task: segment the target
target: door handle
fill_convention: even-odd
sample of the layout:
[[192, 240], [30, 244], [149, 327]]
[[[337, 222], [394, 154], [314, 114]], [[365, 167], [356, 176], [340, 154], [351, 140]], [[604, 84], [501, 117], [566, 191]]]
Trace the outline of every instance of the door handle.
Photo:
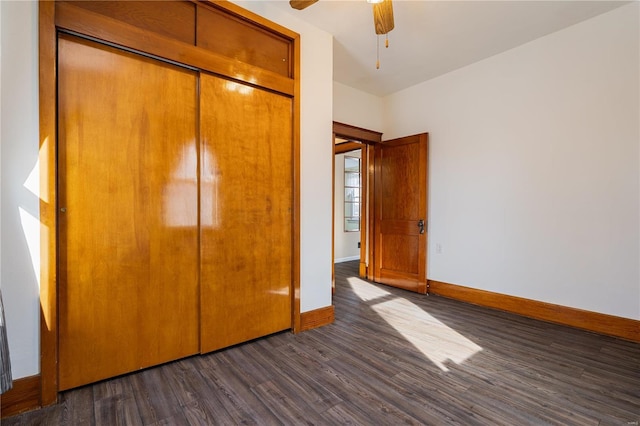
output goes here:
[[424, 234], [425, 230], [425, 221], [422, 219], [421, 218], [418, 222], [419, 232], [420, 234]]

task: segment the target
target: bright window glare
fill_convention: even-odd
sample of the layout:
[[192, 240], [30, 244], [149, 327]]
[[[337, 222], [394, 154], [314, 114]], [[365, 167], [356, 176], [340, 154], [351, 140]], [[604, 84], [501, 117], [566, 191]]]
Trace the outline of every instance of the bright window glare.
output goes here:
[[[376, 313], [416, 348], [443, 371], [450, 371], [445, 365], [450, 362], [460, 364], [483, 349], [405, 298], [393, 296], [389, 298], [390, 293], [361, 279], [352, 277], [348, 281], [356, 295], [366, 302], [375, 301], [369, 305]], [[383, 298], [379, 303], [375, 303], [376, 298]], [[410, 328], [406, 324], [411, 324]]]

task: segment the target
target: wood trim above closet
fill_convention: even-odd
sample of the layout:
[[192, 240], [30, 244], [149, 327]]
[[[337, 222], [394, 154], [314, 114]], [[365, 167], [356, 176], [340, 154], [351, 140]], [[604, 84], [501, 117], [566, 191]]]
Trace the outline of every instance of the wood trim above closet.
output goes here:
[[73, 6], [111, 18], [118, 20], [144, 30], [158, 34], [192, 45], [196, 45], [196, 12], [197, 4], [192, 2], [167, 0], [155, 3], [161, 7], [151, 7], [144, 1], [72, 1]]
[[293, 40], [299, 37], [299, 34], [287, 28], [265, 18], [255, 13], [245, 9], [227, 0], [188, 0], [200, 4], [204, 4], [216, 7], [216, 8], [225, 10], [229, 13], [239, 18], [257, 25], [270, 31], [279, 33]]
[[290, 96], [294, 96], [294, 79], [202, 49], [203, 48], [185, 43], [159, 34], [150, 32], [118, 20], [77, 7], [73, 3], [63, 2], [56, 2], [55, 23], [58, 28], [91, 37], [171, 61], [229, 77], [245, 83], [266, 88]]

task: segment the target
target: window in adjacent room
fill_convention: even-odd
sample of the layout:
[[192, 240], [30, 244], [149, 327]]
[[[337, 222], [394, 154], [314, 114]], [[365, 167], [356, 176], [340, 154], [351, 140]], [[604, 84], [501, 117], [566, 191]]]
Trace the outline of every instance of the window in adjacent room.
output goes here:
[[361, 192], [361, 162], [360, 158], [356, 157], [344, 156], [344, 232], [360, 232], [360, 214]]

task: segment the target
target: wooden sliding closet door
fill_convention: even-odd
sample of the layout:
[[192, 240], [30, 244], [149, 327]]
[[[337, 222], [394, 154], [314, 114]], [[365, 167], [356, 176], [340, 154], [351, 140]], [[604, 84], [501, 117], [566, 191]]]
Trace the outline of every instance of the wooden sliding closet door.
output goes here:
[[197, 353], [199, 349], [197, 134], [197, 74], [172, 65], [69, 36], [60, 36], [58, 45], [59, 95], [59, 304], [59, 386], [63, 390]]
[[201, 188], [201, 352], [211, 351], [286, 329], [291, 328], [292, 244], [292, 100], [287, 97], [213, 76], [201, 74], [201, 139], [202, 143]]

